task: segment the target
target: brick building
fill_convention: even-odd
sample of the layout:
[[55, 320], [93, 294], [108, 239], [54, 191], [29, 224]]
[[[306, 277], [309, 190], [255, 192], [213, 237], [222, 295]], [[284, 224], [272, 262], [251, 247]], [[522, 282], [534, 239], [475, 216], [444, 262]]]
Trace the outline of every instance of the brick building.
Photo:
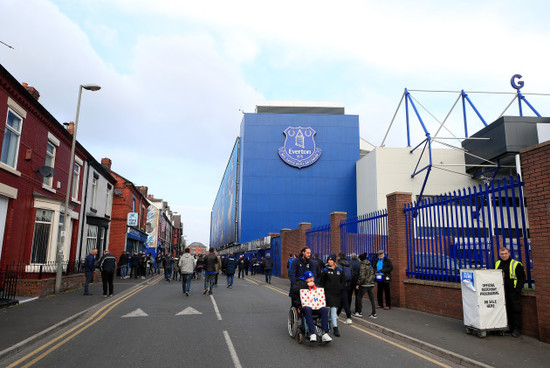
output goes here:
[[68, 234], [63, 245], [63, 257], [65, 261], [75, 259], [82, 193], [83, 175], [77, 174], [83, 171], [89, 155], [83, 147], [77, 143], [75, 154], [75, 165], [72, 171], [69, 166], [72, 135], [37, 101], [40, 95], [36, 89], [25, 84], [21, 84], [6, 70], [0, 64], [0, 141], [2, 145], [0, 164], [0, 267], [10, 264], [41, 265], [55, 262], [56, 256], [57, 242], [64, 211], [64, 202], [68, 188], [68, 176], [71, 171], [75, 184], [72, 189], [69, 212], [71, 220], [66, 228]]
[[114, 185], [112, 210], [111, 217], [111, 226], [109, 251], [118, 258], [121, 253], [127, 250], [131, 252], [146, 252], [146, 245], [147, 235], [145, 231], [147, 216], [147, 210], [149, 206], [147, 199], [147, 187], [137, 187], [129, 180], [117, 173], [111, 170], [112, 162], [109, 158], [102, 158], [101, 165], [117, 180]]

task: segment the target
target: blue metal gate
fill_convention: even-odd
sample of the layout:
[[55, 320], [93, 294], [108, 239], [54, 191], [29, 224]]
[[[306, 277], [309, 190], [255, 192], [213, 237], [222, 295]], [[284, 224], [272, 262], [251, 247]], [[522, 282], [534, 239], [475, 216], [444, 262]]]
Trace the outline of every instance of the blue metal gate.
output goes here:
[[388, 237], [387, 210], [385, 209], [367, 214], [347, 219], [340, 224], [341, 236], [341, 252], [347, 255], [355, 254], [359, 255], [363, 253], [367, 253], [367, 257], [372, 263], [377, 257], [377, 251], [383, 249], [387, 254], [388, 250]]
[[508, 179], [496, 180], [491, 183], [461, 190], [449, 194], [428, 198], [405, 206], [407, 246], [407, 276], [414, 278], [458, 282], [460, 277], [459, 272], [460, 268], [493, 268], [498, 256], [498, 249], [502, 246], [509, 248], [513, 258], [522, 262], [525, 267], [529, 288], [534, 284], [531, 275], [532, 263], [527, 214], [524, 203], [523, 190], [524, 184], [519, 177], [512, 176]]
[[328, 225], [324, 225], [319, 227], [313, 228], [306, 232], [306, 242], [307, 246], [311, 249], [312, 256], [317, 255], [322, 262], [326, 261], [326, 258], [330, 255], [331, 239], [331, 233], [330, 224]]

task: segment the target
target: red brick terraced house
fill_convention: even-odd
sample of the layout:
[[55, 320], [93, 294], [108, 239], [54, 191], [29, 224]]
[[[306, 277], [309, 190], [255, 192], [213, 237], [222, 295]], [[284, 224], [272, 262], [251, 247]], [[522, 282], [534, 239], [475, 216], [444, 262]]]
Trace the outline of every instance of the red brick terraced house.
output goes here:
[[69, 169], [72, 134], [61, 124], [38, 102], [39, 94], [37, 90], [19, 82], [0, 64], [0, 142], [1, 146], [0, 169], [0, 268], [10, 264], [19, 264], [24, 266], [25, 277], [31, 277], [34, 272], [48, 273], [55, 271], [56, 249], [63, 219], [65, 198], [68, 188], [69, 171], [75, 180], [69, 205], [70, 222], [67, 227], [67, 234], [63, 248], [63, 261], [75, 261], [82, 194], [83, 175], [77, 175], [76, 171], [83, 172], [85, 163], [90, 155], [80, 144], [76, 145], [74, 169]]

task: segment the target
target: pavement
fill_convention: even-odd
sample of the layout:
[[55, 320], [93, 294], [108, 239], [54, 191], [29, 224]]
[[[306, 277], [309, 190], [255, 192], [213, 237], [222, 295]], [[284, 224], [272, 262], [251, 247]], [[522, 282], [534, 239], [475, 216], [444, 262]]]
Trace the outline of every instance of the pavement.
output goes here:
[[[367, 298], [363, 304], [364, 318], [352, 317], [353, 323], [366, 329], [409, 344], [463, 366], [472, 367], [539, 367], [546, 366], [550, 360], [550, 345], [528, 336], [513, 337], [508, 334], [502, 336], [492, 335], [482, 338], [466, 333], [462, 320], [440, 316], [409, 309], [394, 307], [390, 310], [377, 309], [378, 319], [367, 318], [371, 306]], [[84, 315], [91, 310], [107, 302], [110, 298], [102, 298], [102, 285], [95, 283], [90, 285], [91, 296], [84, 296], [81, 288], [46, 297], [30, 299], [26, 298], [20, 299], [20, 304], [0, 309], [0, 360], [16, 353], [40, 339], [45, 338]], [[126, 293], [143, 282], [149, 282], [150, 278], [144, 280], [140, 279], [115, 280], [115, 295]], [[271, 286], [285, 291], [289, 290], [289, 280], [273, 277]], [[260, 283], [265, 282], [263, 275], [247, 276]]]

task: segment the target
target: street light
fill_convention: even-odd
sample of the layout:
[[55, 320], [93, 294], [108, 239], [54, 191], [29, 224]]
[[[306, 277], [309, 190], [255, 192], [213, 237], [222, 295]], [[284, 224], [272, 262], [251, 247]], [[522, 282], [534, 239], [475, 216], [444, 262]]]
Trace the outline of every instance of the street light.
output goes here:
[[58, 238], [56, 257], [56, 266], [57, 264], [55, 287], [55, 293], [57, 294], [61, 292], [62, 270], [63, 250], [63, 246], [65, 242], [66, 232], [69, 213], [69, 201], [72, 188], [72, 181], [74, 170], [74, 162], [77, 130], [79, 118], [82, 90], [83, 89], [94, 91], [98, 91], [101, 87], [97, 85], [89, 84], [85, 85], [80, 85], [77, 106], [76, 115], [73, 132], [69, 168], [64, 211], [64, 217], [63, 226], [61, 230], [61, 234]]

